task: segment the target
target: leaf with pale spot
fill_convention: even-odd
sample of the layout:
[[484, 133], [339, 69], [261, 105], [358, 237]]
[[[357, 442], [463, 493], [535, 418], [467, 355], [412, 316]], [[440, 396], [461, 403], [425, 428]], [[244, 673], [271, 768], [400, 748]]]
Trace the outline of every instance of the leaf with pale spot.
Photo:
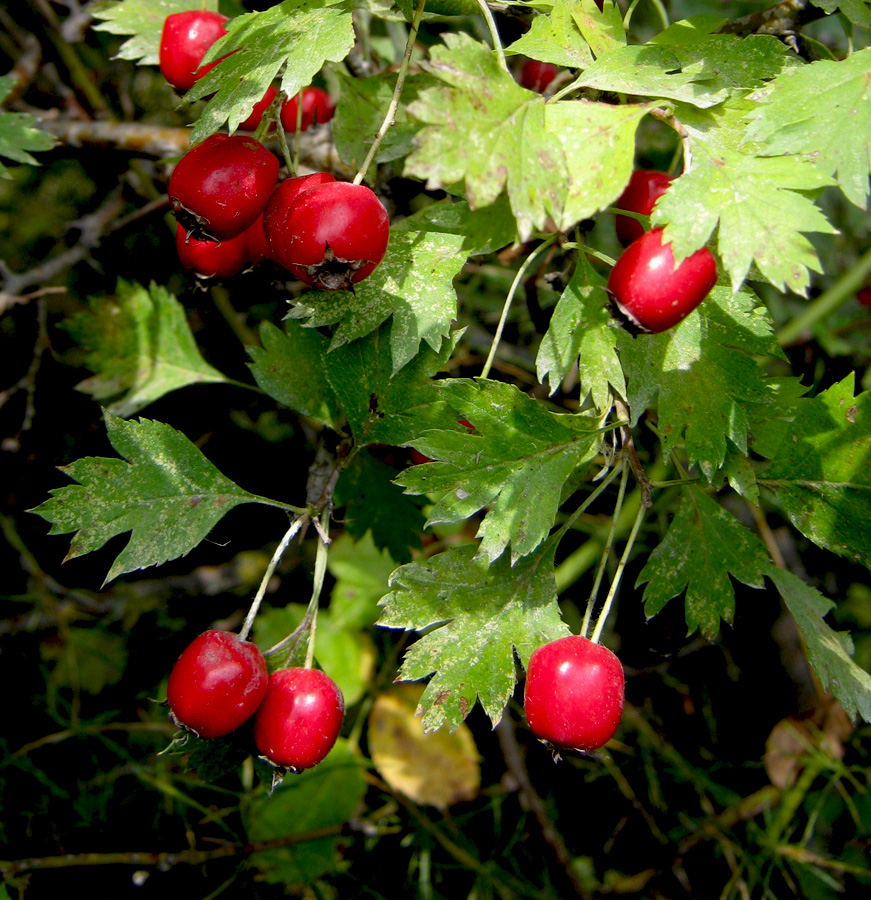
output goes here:
[[428, 494], [436, 497], [427, 524], [460, 522], [490, 506], [478, 533], [481, 540], [478, 556], [493, 561], [510, 545], [512, 563], [531, 552], [547, 538], [559, 507], [561, 490], [576, 468], [594, 457], [602, 437], [595, 421], [584, 416], [555, 414], [511, 385], [486, 380], [449, 379], [435, 383], [445, 401], [475, 428], [473, 433], [461, 426], [429, 431], [410, 443], [434, 462], [410, 468], [396, 479], [410, 494]]
[[199, 544], [223, 516], [240, 503], [271, 502], [244, 491], [220, 473], [187, 437], [165, 424], [149, 420], [126, 421], [107, 413], [105, 417], [109, 441], [122, 458], [82, 458], [60, 469], [79, 484], [51, 490], [51, 498], [31, 511], [52, 523], [50, 534], [75, 533], [66, 560], [97, 550], [114, 536], [130, 532], [130, 539], [109, 570], [106, 582], [120, 575], [183, 556]]
[[303, 295], [288, 317], [305, 320], [307, 327], [338, 325], [333, 334], [330, 351], [369, 334], [392, 316], [390, 342], [393, 371], [397, 372], [410, 362], [419, 351], [422, 340], [437, 352], [450, 332], [450, 325], [457, 315], [457, 296], [452, 282], [465, 263], [462, 235], [430, 232], [392, 232], [387, 252], [382, 262], [368, 278], [354, 286], [354, 291], [312, 291]]
[[814, 166], [825, 174], [834, 176], [846, 197], [859, 208], [867, 210], [871, 164], [871, 49], [866, 48], [841, 61], [818, 60], [808, 65], [789, 69], [752, 97], [759, 105], [747, 117], [750, 121], [746, 138], [760, 144], [764, 155], [795, 154], [812, 158]]
[[525, 666], [531, 653], [539, 646], [570, 633], [560, 618], [553, 573], [556, 542], [552, 541], [511, 567], [506, 558], [489, 567], [476, 558], [475, 546], [452, 547], [424, 562], [414, 562], [397, 569], [390, 578], [391, 591], [381, 601], [384, 611], [379, 623], [382, 627], [427, 632], [407, 652], [400, 671], [400, 679], [417, 680], [433, 675], [420, 701], [424, 727], [431, 732], [446, 724], [452, 730], [460, 726], [478, 699], [495, 727], [515, 689], [515, 653]]
[[676, 114], [686, 131], [694, 167], [672, 183], [667, 193], [660, 198], [651, 216], [652, 225], [667, 225], [664, 238], [671, 243], [678, 262], [708, 242], [717, 227], [717, 249], [736, 291], [755, 264], [761, 274], [776, 287], [805, 294], [810, 282], [809, 270], [822, 271], [817, 253], [805, 233], [835, 233], [835, 229], [815, 203], [802, 193], [834, 182], [810, 161], [800, 157], [763, 158], [755, 154], [752, 146], [738, 147], [742, 130], [741, 120], [748, 107], [738, 103], [732, 107], [700, 111], [684, 105]]
[[529, 31], [505, 49], [507, 55], [522, 54], [532, 59], [570, 68], [585, 68], [591, 64], [593, 58], [588, 44], [584, 39], [572, 17], [572, 3], [567, 0], [556, 0], [548, 15], [536, 15], [532, 20]]

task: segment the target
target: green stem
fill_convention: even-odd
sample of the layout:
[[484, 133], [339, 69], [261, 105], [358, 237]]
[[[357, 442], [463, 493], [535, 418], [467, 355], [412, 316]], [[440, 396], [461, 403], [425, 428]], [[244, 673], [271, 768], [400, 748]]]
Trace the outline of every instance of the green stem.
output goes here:
[[397, 80], [391, 101], [384, 119], [370, 147], [366, 157], [355, 177], [353, 183], [358, 186], [363, 180], [379, 149], [381, 144], [389, 129], [395, 122], [395, 118], [414, 47], [417, 37], [425, 5], [425, 0], [418, 0], [397, 78]]
[[479, 7], [489, 29], [500, 68], [509, 73], [508, 65], [498, 32], [494, 18], [486, 0], [477, 0]]
[[278, 563], [295, 535], [299, 532], [306, 520], [304, 515], [294, 520], [280, 542], [269, 563], [265, 572], [239, 634], [239, 639], [243, 641], [247, 639], [270, 580]]
[[620, 560], [608, 594], [591, 637], [592, 643], [598, 643], [600, 637], [609, 613], [624, 570], [645, 514], [647, 510], [643, 502], [641, 503], [631, 532]]
[[279, 143], [288, 172], [291, 177], [295, 177], [297, 173], [295, 166], [293, 157], [287, 142], [286, 134], [279, 115], [276, 128]]
[[812, 330], [813, 326], [833, 313], [851, 298], [862, 286], [871, 271], [871, 248], [863, 254], [858, 263], [839, 278], [823, 293], [817, 298], [798, 316], [785, 324], [776, 335], [782, 346], [787, 346], [797, 341], [804, 332]]
[[300, 154], [301, 148], [301, 141], [303, 106], [303, 88], [300, 88], [297, 97], [297, 109], [294, 138], [293, 166], [292, 170], [293, 174], [297, 173], [299, 169]]
[[329, 506], [321, 513], [320, 526], [317, 530], [319, 538], [317, 548], [312, 595], [309, 606], [311, 618], [305, 662], [305, 668], [311, 668], [313, 664], [317, 625], [317, 614], [327, 566], [327, 549], [329, 542], [329, 531], [330, 513]]
[[629, 467], [625, 459], [621, 462], [622, 476], [617, 499], [607, 538], [601, 554], [599, 566], [596, 573], [593, 587], [589, 596], [581, 629], [579, 634], [585, 638], [588, 630], [593, 610], [609, 555], [613, 545], [618, 519], [621, 512], [628, 480]]
[[515, 293], [521, 281], [533, 262], [541, 253], [552, 245], [556, 238], [555, 234], [549, 237], [537, 248], [530, 254], [518, 270], [508, 293], [492, 344], [488, 356], [481, 374], [482, 379], [487, 377], [492, 366]]

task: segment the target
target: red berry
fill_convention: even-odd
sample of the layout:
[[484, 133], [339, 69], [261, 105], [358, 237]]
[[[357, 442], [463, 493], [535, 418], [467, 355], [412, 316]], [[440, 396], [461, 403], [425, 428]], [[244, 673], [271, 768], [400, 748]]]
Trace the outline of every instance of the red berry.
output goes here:
[[200, 63], [208, 49], [227, 32], [223, 24], [229, 20], [218, 13], [205, 10], [192, 10], [167, 16], [163, 27], [159, 52], [159, 63], [161, 71], [168, 83], [178, 90], [188, 90], [195, 82], [218, 64], [219, 60], [200, 68]]
[[289, 668], [276, 671], [270, 676], [268, 692], [256, 715], [254, 726], [255, 741], [259, 751], [277, 765], [299, 770], [313, 767], [327, 755], [335, 743], [341, 728], [344, 712], [344, 700], [341, 691], [332, 679], [320, 670], [301, 668]]
[[200, 635], [184, 650], [170, 673], [167, 691], [167, 699], [174, 717], [179, 723], [203, 738], [215, 738], [223, 736], [236, 729], [255, 713], [267, 693], [268, 675], [266, 663], [258, 647], [227, 632], [209, 630]]
[[411, 447], [410, 456], [412, 464], [419, 465], [431, 462], [433, 462], [433, 460], [415, 449]]
[[525, 62], [520, 71], [520, 83], [524, 88], [539, 93], [543, 93], [558, 73], [558, 67], [553, 64], [530, 59]]
[[871, 285], [868, 285], [858, 290], [856, 296], [858, 302], [863, 306], [867, 308], [871, 308]]
[[330, 173], [315, 173], [310, 175], [293, 177], [285, 180], [273, 191], [264, 211], [264, 228], [272, 259], [286, 268], [290, 268], [283, 256], [283, 250], [286, 238], [286, 222], [291, 207], [299, 194], [316, 186], [336, 181]]
[[708, 248], [701, 248], [675, 267], [671, 244], [662, 244], [662, 229], [657, 228], [645, 233], [625, 250], [612, 270], [608, 282], [608, 288], [620, 312], [630, 324], [645, 332], [662, 332], [676, 325], [698, 306], [716, 284], [717, 278], [716, 262]]
[[245, 238], [246, 244], [248, 262], [252, 265], [258, 265], [264, 261], [271, 258], [270, 248], [265, 234], [263, 220], [263, 214], [261, 214], [249, 228], [240, 236]]
[[[652, 170], [637, 170], [632, 173], [628, 186], [615, 204], [617, 208], [649, 216], [658, 198], [666, 192], [673, 179], [666, 173]], [[625, 247], [641, 236], [645, 230], [640, 221], [627, 216], [617, 215], [615, 224], [618, 240]]]
[[[299, 280], [323, 290], [346, 289], [368, 277], [384, 257], [389, 239], [389, 216], [376, 195], [367, 187], [346, 182], [329, 182], [301, 192], [289, 208], [277, 257]], [[271, 247], [276, 248], [275, 235], [267, 229]]]
[[214, 134], [193, 148], [180, 160], [169, 179], [168, 192], [176, 218], [194, 238], [222, 240], [238, 236], [252, 224], [263, 210], [278, 178], [279, 160], [259, 142], [248, 136]]
[[247, 231], [241, 235], [220, 242], [199, 240], [188, 236], [183, 227], [179, 224], [176, 235], [176, 247], [179, 259], [183, 266], [204, 278], [228, 278], [241, 272], [249, 263], [249, 240]]
[[249, 131], [255, 131], [260, 126], [263, 114], [274, 100], [278, 93], [275, 87], [270, 85], [263, 98], [254, 105], [251, 114], [238, 126], [240, 130]]
[[620, 721], [624, 704], [624, 674], [619, 660], [610, 650], [583, 637], [572, 635], [539, 647], [532, 653], [527, 670], [524, 705], [529, 727], [536, 736], [558, 746], [588, 751], [601, 747], [612, 738]]
[[[307, 87], [302, 90], [302, 106], [301, 131], [306, 131], [314, 124], [322, 124], [331, 120], [335, 112], [335, 108], [327, 92], [317, 87]], [[298, 94], [285, 100], [281, 109], [280, 116], [283, 128], [287, 131], [296, 132], [298, 101]]]

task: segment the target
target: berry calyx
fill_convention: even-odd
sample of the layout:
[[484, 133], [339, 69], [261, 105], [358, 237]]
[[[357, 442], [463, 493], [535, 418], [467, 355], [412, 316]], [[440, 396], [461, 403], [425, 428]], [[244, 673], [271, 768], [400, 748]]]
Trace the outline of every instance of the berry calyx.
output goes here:
[[328, 173], [316, 173], [306, 176], [298, 176], [286, 179], [274, 190], [263, 212], [264, 229], [271, 256], [276, 262], [285, 268], [289, 268], [289, 264], [284, 258], [284, 248], [287, 235], [286, 231], [287, 219], [291, 207], [299, 194], [318, 185], [334, 182], [334, 177]]
[[[306, 131], [314, 124], [322, 124], [331, 120], [335, 112], [335, 108], [327, 92], [317, 87], [307, 87], [302, 90], [302, 102], [301, 131]], [[289, 132], [295, 132], [297, 126], [298, 94], [285, 100], [280, 111], [281, 122], [284, 129]]]
[[553, 64], [530, 59], [523, 64], [520, 71], [520, 84], [526, 89], [540, 93], [544, 93], [559, 71], [557, 66]]
[[589, 751], [602, 747], [614, 734], [620, 721], [624, 704], [624, 674], [619, 660], [610, 650], [581, 636], [572, 635], [538, 647], [530, 657], [525, 684], [524, 707], [530, 729], [539, 738], [560, 747]]
[[192, 271], [201, 278], [229, 278], [244, 270], [249, 263], [249, 240], [247, 231], [237, 237], [219, 242], [198, 240], [187, 235], [184, 228], [179, 224], [176, 234], [176, 248], [180, 261], [184, 267]]
[[236, 729], [255, 713], [267, 693], [268, 677], [266, 662], [258, 648], [228, 632], [209, 630], [197, 637], [182, 653], [170, 673], [167, 690], [168, 704], [177, 723], [203, 738], [211, 739], [223, 736]]
[[188, 90], [200, 78], [217, 65], [219, 60], [200, 67], [204, 55], [215, 42], [226, 34], [224, 24], [229, 20], [219, 13], [206, 10], [192, 10], [168, 15], [164, 22], [159, 50], [159, 67], [166, 81], [178, 90]]
[[293, 667], [271, 673], [267, 694], [257, 713], [254, 724], [255, 742], [260, 752], [276, 765], [299, 771], [313, 767], [325, 758], [334, 745], [340, 732], [344, 714], [344, 699], [341, 691], [332, 679], [320, 670]]
[[608, 282], [608, 288], [619, 314], [629, 328], [643, 332], [658, 333], [675, 326], [698, 307], [717, 282], [716, 262], [708, 248], [701, 248], [676, 266], [671, 245], [662, 243], [663, 230], [658, 228], [645, 233], [627, 248], [612, 269]]
[[[617, 208], [643, 215], [649, 216], [656, 202], [667, 190], [673, 179], [666, 173], [653, 170], [636, 170], [632, 174], [628, 185], [615, 204]], [[625, 247], [643, 235], [645, 230], [641, 222], [628, 216], [617, 214], [615, 224], [616, 234], [621, 244]]]
[[201, 240], [224, 240], [238, 236], [252, 224], [263, 210], [277, 182], [279, 167], [279, 160], [259, 142], [250, 137], [238, 135], [214, 134], [185, 154], [176, 166], [169, 180], [168, 191], [175, 217], [191, 237]]
[[267, 234], [275, 259], [291, 271], [299, 280], [323, 290], [347, 289], [368, 277], [385, 256], [389, 238], [389, 216], [376, 195], [366, 186], [334, 181], [312, 187], [299, 193], [289, 208], [283, 227], [277, 234], [266, 221]]

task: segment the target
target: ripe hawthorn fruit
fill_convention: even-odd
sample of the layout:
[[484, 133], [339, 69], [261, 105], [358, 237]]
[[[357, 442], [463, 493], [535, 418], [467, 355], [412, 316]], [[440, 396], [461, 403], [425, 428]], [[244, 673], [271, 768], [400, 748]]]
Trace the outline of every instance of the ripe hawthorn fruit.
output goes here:
[[[302, 90], [302, 104], [301, 131], [306, 131], [314, 124], [323, 124], [331, 120], [335, 112], [335, 108], [327, 92], [317, 87], [307, 87]], [[284, 129], [289, 132], [295, 132], [296, 128], [298, 104], [298, 93], [284, 101], [280, 113], [281, 122]]]
[[261, 214], [249, 228], [241, 235], [246, 239], [247, 259], [250, 264], [256, 266], [268, 259], [271, 259], [271, 254], [268, 242], [265, 233], [263, 221], [263, 214]]
[[164, 22], [159, 50], [159, 67], [166, 81], [178, 90], [188, 90], [200, 78], [217, 65], [219, 60], [200, 67], [201, 62], [208, 49], [227, 32], [223, 25], [229, 20], [219, 13], [206, 10], [192, 10], [168, 15]]
[[332, 679], [321, 670], [293, 667], [274, 672], [270, 675], [268, 691], [255, 716], [254, 729], [255, 742], [260, 752], [275, 764], [299, 771], [317, 765], [330, 751], [338, 738], [344, 715], [344, 699], [341, 691]]
[[277, 234], [267, 218], [266, 223], [267, 235], [275, 259], [303, 282], [323, 290], [347, 289], [368, 277], [385, 256], [389, 238], [389, 217], [383, 205], [368, 187], [344, 182], [330, 181], [299, 192], [290, 206], [282, 227]]
[[167, 690], [168, 704], [177, 723], [203, 738], [220, 738], [236, 729], [255, 713], [267, 693], [268, 673], [264, 657], [256, 646], [228, 632], [209, 630], [198, 636], [182, 653], [170, 673]]
[[[656, 202], [667, 190], [673, 179], [666, 173], [653, 170], [634, 170], [626, 189], [614, 205], [618, 208], [649, 216]], [[641, 222], [630, 217], [617, 214], [615, 223], [616, 233], [619, 241], [625, 247], [643, 235], [645, 230]]]
[[183, 266], [203, 278], [229, 278], [244, 270], [249, 263], [249, 240], [248, 231], [236, 237], [219, 242], [198, 240], [188, 236], [183, 227], [178, 225], [176, 235], [176, 247], [179, 259]]
[[289, 268], [289, 264], [284, 258], [284, 247], [287, 236], [286, 230], [287, 218], [291, 207], [299, 194], [316, 186], [336, 181], [330, 173], [315, 173], [310, 175], [288, 178], [275, 189], [269, 199], [263, 213], [264, 229], [271, 256], [276, 262], [285, 268]]
[[867, 308], [871, 308], [871, 283], [858, 290], [856, 296], [857, 301], [863, 306]]
[[532, 732], [539, 738], [557, 746], [584, 751], [595, 750], [609, 741], [614, 734], [620, 721], [624, 704], [624, 674], [619, 660], [610, 650], [581, 636], [571, 635], [538, 647], [531, 655], [527, 669], [524, 704], [527, 721]]
[[628, 247], [620, 257], [611, 272], [607, 286], [620, 316], [628, 327], [643, 332], [656, 333], [664, 331], [676, 325], [698, 306], [716, 284], [717, 278], [716, 262], [708, 248], [702, 248], [675, 266], [671, 244], [662, 244], [663, 229], [657, 228], [645, 233]]
[[544, 93], [559, 71], [557, 66], [553, 64], [530, 59], [523, 64], [520, 71], [520, 85], [527, 89], [539, 93]]
[[200, 240], [224, 240], [238, 236], [253, 223], [263, 210], [277, 182], [279, 160], [259, 142], [250, 137], [238, 135], [214, 134], [190, 150], [177, 164], [169, 180], [168, 191], [175, 217], [191, 236]]

